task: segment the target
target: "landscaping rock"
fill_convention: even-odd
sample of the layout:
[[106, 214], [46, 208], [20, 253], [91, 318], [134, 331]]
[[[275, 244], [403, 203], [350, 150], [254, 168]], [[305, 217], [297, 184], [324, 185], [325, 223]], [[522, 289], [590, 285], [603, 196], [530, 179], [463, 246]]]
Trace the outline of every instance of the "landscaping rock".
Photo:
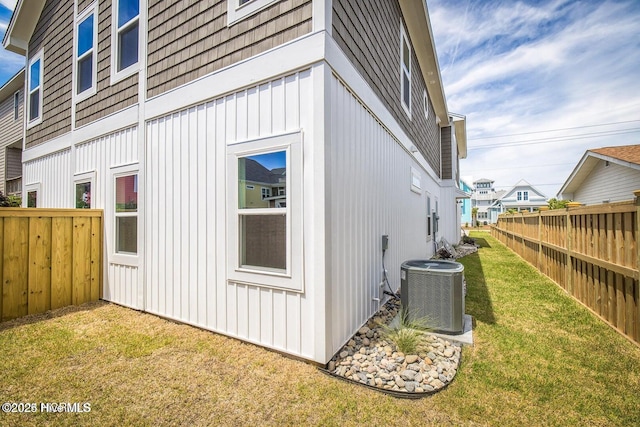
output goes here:
[[394, 344], [385, 339], [380, 325], [391, 321], [396, 315], [401, 304], [397, 297], [390, 301], [364, 326], [359, 329], [357, 333], [328, 365], [329, 370], [337, 375], [354, 381], [383, 389], [411, 393], [429, 393], [444, 387], [451, 382], [457, 372], [461, 349], [459, 345], [428, 334], [425, 341], [429, 343], [429, 348], [419, 354], [404, 354], [397, 349]]

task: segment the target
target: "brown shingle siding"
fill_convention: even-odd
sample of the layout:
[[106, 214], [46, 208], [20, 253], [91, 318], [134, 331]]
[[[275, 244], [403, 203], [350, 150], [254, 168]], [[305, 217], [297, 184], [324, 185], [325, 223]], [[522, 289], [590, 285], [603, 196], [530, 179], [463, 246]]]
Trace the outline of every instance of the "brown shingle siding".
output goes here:
[[112, 85], [111, 80], [111, 20], [112, 4], [111, 0], [99, 1], [98, 21], [97, 72], [97, 93], [90, 97], [76, 104], [76, 126], [81, 126], [138, 103], [138, 73], [119, 81]]
[[398, 0], [371, 0], [364, 2], [344, 0], [333, 0], [333, 37], [344, 52], [405, 131], [436, 173], [440, 172], [440, 131], [432, 116], [428, 122], [425, 117], [422, 103], [425, 83], [420, 72], [412, 41], [411, 100], [411, 120], [406, 114], [401, 104], [400, 97], [400, 24], [402, 17]]
[[311, 31], [312, 0], [284, 0], [271, 5], [266, 9], [227, 28], [227, 1], [210, 1], [194, 2], [183, 0], [175, 0], [171, 2], [156, 1], [150, 1], [149, 10], [148, 76], [148, 96], [152, 97], [239, 61], [243, 60], [301, 36]]
[[30, 147], [61, 135], [71, 130], [71, 104], [72, 72], [71, 68], [73, 43], [73, 0], [60, 1], [48, 0], [44, 7], [29, 44], [29, 58], [33, 57], [43, 48], [42, 104], [42, 123], [27, 130], [26, 139], [26, 146]]

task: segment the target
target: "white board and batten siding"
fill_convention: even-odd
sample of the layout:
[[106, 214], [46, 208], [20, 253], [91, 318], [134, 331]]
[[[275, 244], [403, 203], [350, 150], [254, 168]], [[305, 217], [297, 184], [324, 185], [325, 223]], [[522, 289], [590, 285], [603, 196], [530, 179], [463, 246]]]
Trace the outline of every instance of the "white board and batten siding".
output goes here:
[[[304, 293], [230, 281], [227, 272], [227, 184], [233, 177], [227, 176], [227, 146], [242, 141], [249, 141], [289, 132], [302, 132], [305, 148], [312, 143], [310, 137], [313, 97], [311, 69], [255, 86], [147, 122], [146, 170], [147, 226], [145, 266], [147, 273], [146, 311], [313, 360], [318, 359], [314, 345], [314, 301], [307, 296], [313, 291], [313, 279], [305, 278]], [[314, 184], [311, 180], [304, 183], [304, 192]], [[304, 159], [305, 167], [312, 166], [310, 157]], [[313, 229], [312, 224], [305, 224], [304, 230]]]
[[86, 142], [80, 143], [72, 147], [25, 162], [24, 166], [25, 174], [24, 180], [27, 191], [32, 188], [38, 191], [38, 205], [54, 208], [75, 208], [75, 183], [79, 181], [92, 180], [92, 207], [104, 210], [104, 225], [105, 229], [104, 250], [106, 265], [103, 298], [132, 308], [142, 308], [140, 280], [137, 266], [117, 263], [112, 260], [114, 236], [114, 224], [113, 173], [123, 166], [135, 167], [138, 162], [137, 147], [137, 128], [134, 127]]
[[[331, 345], [336, 349], [346, 342], [358, 328], [378, 310], [385, 297], [380, 286], [382, 279], [382, 235], [389, 235], [389, 246], [384, 260], [393, 292], [400, 288], [400, 264], [409, 259], [423, 259], [432, 256], [432, 245], [427, 242], [427, 191], [432, 195], [432, 207], [438, 195], [438, 186], [402, 146], [337, 78], [332, 76], [330, 92], [331, 116], [331, 140], [327, 149], [329, 199], [328, 243], [330, 298]], [[419, 188], [412, 188], [412, 170], [419, 178]]]
[[[114, 174], [119, 172], [124, 168], [135, 172], [138, 167], [138, 128], [134, 126], [75, 146], [75, 157], [74, 181], [90, 177], [92, 181], [92, 207], [104, 210], [105, 253], [106, 263], [104, 290], [103, 299], [137, 309], [143, 309], [141, 272], [136, 262], [128, 263], [122, 263], [114, 256], [115, 250], [114, 246], [115, 238], [114, 210], [115, 206], [114, 195]], [[138, 233], [142, 234], [142, 228], [138, 227]]]
[[29, 161], [24, 164], [24, 176], [23, 180], [26, 192], [37, 190], [37, 205], [53, 208], [68, 208], [72, 207], [73, 195], [72, 183], [70, 179], [72, 175], [71, 153], [71, 149], [66, 149]]

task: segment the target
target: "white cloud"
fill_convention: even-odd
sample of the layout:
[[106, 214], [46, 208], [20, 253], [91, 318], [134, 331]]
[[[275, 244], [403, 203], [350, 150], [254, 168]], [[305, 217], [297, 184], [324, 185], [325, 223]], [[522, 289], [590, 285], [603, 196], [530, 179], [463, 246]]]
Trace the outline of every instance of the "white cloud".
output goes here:
[[[640, 79], [636, 78], [640, 63], [639, 49], [640, 31], [640, 4], [635, 0], [600, 2], [596, 3], [561, 0], [542, 2], [451, 2], [444, 0], [427, 0], [449, 109], [467, 116], [468, 158], [461, 162], [462, 174], [494, 179], [497, 186], [507, 188], [524, 178], [552, 198], [587, 148], [640, 143], [640, 132], [594, 138], [575, 135], [605, 131], [640, 128], [640, 122], [609, 126], [487, 139], [473, 139], [488, 136], [532, 132], [640, 119]], [[576, 139], [549, 143], [534, 143], [479, 150], [478, 146], [499, 143], [511, 143], [554, 136]]]
[[12, 11], [14, 10], [17, 2], [17, 0], [0, 0], [0, 5], [1, 5]]

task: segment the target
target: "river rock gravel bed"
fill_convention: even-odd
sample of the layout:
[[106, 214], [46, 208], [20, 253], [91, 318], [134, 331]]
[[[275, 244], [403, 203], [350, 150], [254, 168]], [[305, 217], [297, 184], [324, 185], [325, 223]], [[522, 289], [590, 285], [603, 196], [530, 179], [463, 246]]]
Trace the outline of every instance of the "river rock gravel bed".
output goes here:
[[373, 318], [368, 321], [329, 363], [327, 368], [330, 373], [359, 383], [389, 391], [411, 393], [432, 393], [446, 387], [453, 379], [457, 372], [461, 354], [461, 346], [457, 343], [446, 340], [426, 332], [425, 347], [415, 354], [402, 354], [392, 342], [385, 338], [381, 325], [388, 324], [393, 320], [400, 308], [400, 298], [391, 298]]

